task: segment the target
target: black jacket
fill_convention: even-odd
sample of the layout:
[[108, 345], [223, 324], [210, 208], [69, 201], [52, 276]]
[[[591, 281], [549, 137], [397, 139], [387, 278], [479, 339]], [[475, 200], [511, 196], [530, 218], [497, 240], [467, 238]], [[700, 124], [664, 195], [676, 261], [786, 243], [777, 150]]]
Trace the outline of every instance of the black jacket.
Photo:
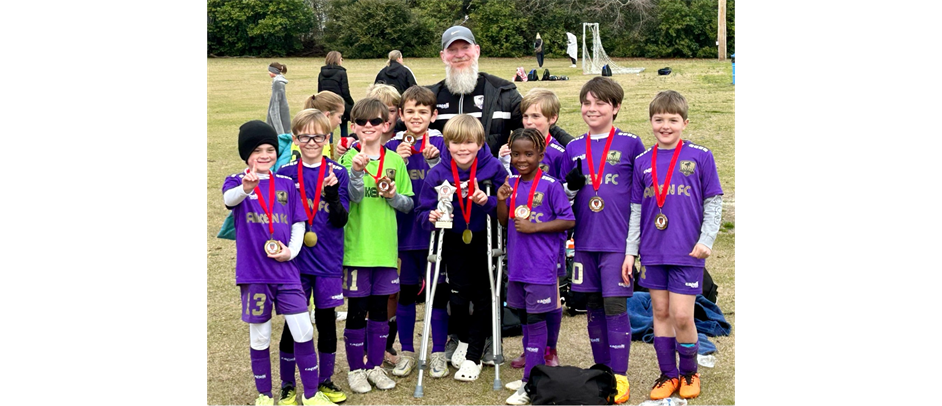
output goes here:
[[381, 84], [387, 84], [396, 88], [401, 96], [407, 88], [417, 84], [413, 73], [409, 68], [393, 60], [390, 65], [383, 68], [377, 75], [374, 83]]
[[344, 67], [337, 65], [324, 65], [321, 69], [318, 79], [318, 92], [325, 91], [330, 91], [340, 96], [345, 101], [345, 112], [343, 118], [345, 120], [349, 120], [349, 115], [355, 102], [351, 96], [346, 71]]

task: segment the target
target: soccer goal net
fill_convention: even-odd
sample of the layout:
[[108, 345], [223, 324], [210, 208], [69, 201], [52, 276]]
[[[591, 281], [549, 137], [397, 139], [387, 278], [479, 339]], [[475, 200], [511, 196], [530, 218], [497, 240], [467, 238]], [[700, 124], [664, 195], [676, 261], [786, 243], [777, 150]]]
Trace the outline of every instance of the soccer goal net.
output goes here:
[[[645, 70], [643, 67], [623, 67], [612, 61], [605, 52], [600, 39], [598, 23], [583, 23], [583, 33], [582, 62], [583, 74], [600, 74], [603, 66], [608, 65], [613, 74], [622, 74], [639, 73]], [[591, 36], [591, 45], [586, 45], [587, 34]]]

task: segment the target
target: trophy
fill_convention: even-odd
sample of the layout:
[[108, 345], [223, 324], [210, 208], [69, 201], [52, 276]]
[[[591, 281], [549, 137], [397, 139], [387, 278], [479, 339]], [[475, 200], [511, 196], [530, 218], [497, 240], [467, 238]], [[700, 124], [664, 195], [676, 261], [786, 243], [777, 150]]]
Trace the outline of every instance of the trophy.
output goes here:
[[452, 201], [452, 197], [456, 191], [456, 188], [450, 184], [446, 179], [440, 186], [433, 188], [436, 190], [438, 198], [437, 210], [438, 210], [444, 214], [435, 223], [435, 227], [442, 229], [451, 229], [453, 224], [452, 215], [454, 208], [451, 202]]

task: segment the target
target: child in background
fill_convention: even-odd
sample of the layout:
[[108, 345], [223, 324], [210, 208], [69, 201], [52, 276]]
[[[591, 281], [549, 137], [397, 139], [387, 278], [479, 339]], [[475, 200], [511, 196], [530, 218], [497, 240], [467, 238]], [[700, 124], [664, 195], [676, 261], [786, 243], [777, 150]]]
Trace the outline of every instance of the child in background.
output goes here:
[[[611, 78], [598, 76], [588, 81], [580, 91], [581, 113], [590, 130], [567, 145], [567, 167], [563, 168], [566, 173], [567, 193], [574, 201], [572, 208], [577, 220], [574, 232], [575, 248], [572, 282], [572, 291], [587, 293], [588, 333], [595, 362], [608, 365], [616, 373], [617, 391], [615, 402], [619, 404], [627, 402], [629, 395], [629, 383], [626, 376], [630, 349], [630, 324], [627, 312], [627, 298], [633, 294], [632, 284], [622, 282], [621, 274], [627, 229], [631, 175], [635, 157], [644, 150], [640, 138], [636, 135], [616, 129], [613, 124], [621, 106], [624, 95], [622, 87]], [[583, 172], [589, 174], [589, 183]]]
[[222, 189], [225, 206], [235, 213], [236, 249], [236, 283], [241, 290], [242, 320], [249, 324], [251, 366], [258, 392], [255, 405], [272, 405], [270, 345], [272, 304], [279, 315], [284, 314], [295, 342], [294, 349], [304, 389], [303, 404], [333, 404], [317, 389], [318, 373], [318, 362], [313, 343], [313, 327], [307, 312], [307, 303], [299, 278], [299, 270], [293, 260], [299, 252], [303, 237], [305, 216], [301, 197], [290, 178], [272, 174], [271, 169], [277, 158], [278, 135], [272, 127], [256, 119], [240, 126], [238, 143], [240, 156], [249, 166], [246, 171], [226, 177]]
[[[720, 226], [723, 194], [714, 159], [709, 149], [682, 139], [682, 133], [689, 122], [687, 100], [675, 90], [659, 92], [649, 105], [649, 115], [657, 144], [636, 158], [631, 187], [631, 209], [625, 259], [622, 268], [622, 281], [629, 283], [632, 265], [640, 252], [642, 265], [646, 266], [640, 277], [639, 284], [649, 289], [652, 301], [654, 321], [654, 346], [661, 375], [655, 382], [650, 394], [651, 399], [664, 399], [677, 390], [682, 398], [696, 398], [700, 393], [700, 380], [697, 371], [698, 337], [693, 315], [696, 296], [702, 293], [705, 259], [709, 256]], [[677, 360], [675, 353], [679, 355], [679, 371]]]
[[[397, 213], [399, 229], [400, 291], [395, 314], [398, 320], [398, 332], [402, 351], [392, 375], [406, 376], [411, 373], [416, 363], [414, 341], [416, 317], [416, 300], [425, 277], [428, 261], [428, 249], [430, 242], [430, 233], [416, 223], [415, 210], [407, 213]], [[440, 162], [440, 151], [445, 149], [443, 136], [439, 131], [427, 129], [437, 116], [436, 99], [433, 93], [425, 87], [412, 86], [401, 97], [399, 113], [407, 129], [399, 133], [386, 144], [386, 148], [396, 151], [406, 162], [412, 184], [414, 205], [418, 208], [418, 198], [425, 183], [425, 178], [429, 169]], [[449, 289], [443, 271], [439, 276], [433, 307], [431, 325], [433, 347], [430, 362], [430, 376], [440, 378], [447, 375], [448, 369], [444, 354], [448, 317], [446, 308], [449, 296]]]
[[[452, 203], [454, 209], [453, 227], [443, 233], [442, 260], [448, 275], [448, 283], [452, 293], [450, 298], [451, 316], [449, 323], [455, 326], [459, 339], [467, 344], [466, 355], [456, 358], [460, 353], [456, 351], [452, 359], [453, 365], [459, 368], [454, 378], [461, 381], [473, 381], [478, 379], [481, 369], [481, 361], [486, 337], [491, 335], [491, 290], [488, 274], [487, 245], [486, 216], [495, 214], [497, 203], [496, 197], [486, 195], [479, 181], [488, 180], [496, 187], [504, 182], [508, 174], [498, 160], [482, 148], [485, 142], [484, 130], [479, 120], [469, 115], [460, 114], [450, 119], [444, 128], [444, 139], [450, 155], [426, 173], [425, 185], [421, 190], [417, 218], [428, 232], [434, 229], [434, 223], [442, 217], [443, 213], [437, 209], [438, 201], [436, 188], [447, 181], [458, 189]], [[469, 315], [469, 306], [472, 302], [476, 310], [473, 315]]]
[[[371, 391], [371, 383], [380, 389], [390, 389], [396, 386], [382, 367], [386, 336], [389, 332], [387, 306], [388, 296], [399, 292], [399, 277], [397, 271], [397, 255], [398, 249], [396, 212], [410, 212], [413, 208], [412, 187], [405, 164], [400, 156], [383, 148], [380, 139], [388, 127], [388, 109], [380, 100], [369, 98], [358, 101], [351, 112], [353, 128], [362, 142], [360, 151], [351, 148], [339, 161], [349, 170], [350, 215], [345, 229], [343, 262], [344, 270], [344, 294], [348, 299], [348, 314], [344, 336], [349, 367], [348, 381], [353, 392], [364, 393]], [[363, 360], [364, 348], [367, 349], [367, 361]]]
[[[380, 140], [381, 145], [385, 145], [395, 134], [398, 121], [398, 110], [401, 97], [393, 86], [382, 84], [374, 84], [367, 87], [366, 97], [378, 99], [387, 107], [388, 112], [387, 116], [389, 125], [387, 130], [382, 135]], [[354, 138], [357, 134], [352, 134], [355, 135], [338, 146], [338, 151], [341, 155], [346, 153], [347, 149], [352, 148], [359, 148], [359, 142]]]
[[[306, 98], [303, 109], [316, 109], [321, 111], [328, 117], [330, 126], [328, 133], [330, 134], [330, 139], [328, 144], [324, 146], [323, 155], [333, 160], [337, 160], [339, 155], [335, 151], [335, 138], [333, 134], [341, 123], [345, 111], [345, 107], [343, 99], [334, 93], [329, 91], [323, 91]], [[300, 150], [299, 145], [292, 143], [292, 162], [300, 158]]]
[[544, 174], [541, 167], [546, 143], [546, 136], [535, 128], [514, 131], [510, 137], [512, 164], [519, 174], [510, 176], [498, 191], [497, 215], [502, 225], [508, 226], [508, 217], [513, 224], [508, 227], [507, 251], [508, 255], [508, 272], [507, 305], [516, 312], [523, 325], [527, 340], [524, 344], [526, 359], [523, 377], [515, 393], [508, 398], [506, 403], [514, 405], [529, 404], [529, 398], [524, 387], [534, 366], [545, 363], [544, 357], [548, 334], [547, 317], [549, 313], [559, 309], [558, 258], [560, 243], [566, 231], [575, 225], [575, 219], [567, 197], [558, 179]]
[[285, 92], [285, 85], [289, 81], [283, 76], [287, 71], [286, 65], [276, 62], [272, 62], [268, 68], [268, 72], [272, 80], [272, 91], [267, 116], [267, 123], [274, 128], [277, 134], [284, 134], [289, 133], [291, 118]]
[[[295, 261], [300, 269], [300, 280], [306, 299], [313, 295], [315, 322], [318, 334], [319, 377], [318, 388], [333, 402], [343, 402], [347, 396], [332, 381], [336, 354], [337, 340], [334, 309], [343, 304], [342, 286], [342, 266], [344, 229], [348, 216], [348, 177], [346, 169], [338, 163], [323, 156], [323, 147], [327, 145], [331, 123], [326, 114], [316, 109], [304, 109], [291, 121], [294, 146], [300, 146], [301, 159], [283, 166], [278, 171], [278, 175], [291, 177], [304, 198], [306, 221], [304, 243]], [[293, 346], [294, 342], [288, 333], [281, 336], [280, 366], [282, 385], [280, 405], [296, 405], [294, 376], [295, 366]], [[286, 322], [283, 332], [290, 330]]]

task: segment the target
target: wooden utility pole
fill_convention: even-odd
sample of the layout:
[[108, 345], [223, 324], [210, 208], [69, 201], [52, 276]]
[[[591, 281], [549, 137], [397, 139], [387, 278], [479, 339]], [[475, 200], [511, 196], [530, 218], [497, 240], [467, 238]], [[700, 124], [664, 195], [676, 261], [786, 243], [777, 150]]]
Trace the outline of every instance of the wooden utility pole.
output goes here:
[[717, 37], [718, 41], [718, 59], [722, 61], [726, 59], [726, 55], [727, 51], [726, 46], [726, 0], [718, 0], [718, 33]]

